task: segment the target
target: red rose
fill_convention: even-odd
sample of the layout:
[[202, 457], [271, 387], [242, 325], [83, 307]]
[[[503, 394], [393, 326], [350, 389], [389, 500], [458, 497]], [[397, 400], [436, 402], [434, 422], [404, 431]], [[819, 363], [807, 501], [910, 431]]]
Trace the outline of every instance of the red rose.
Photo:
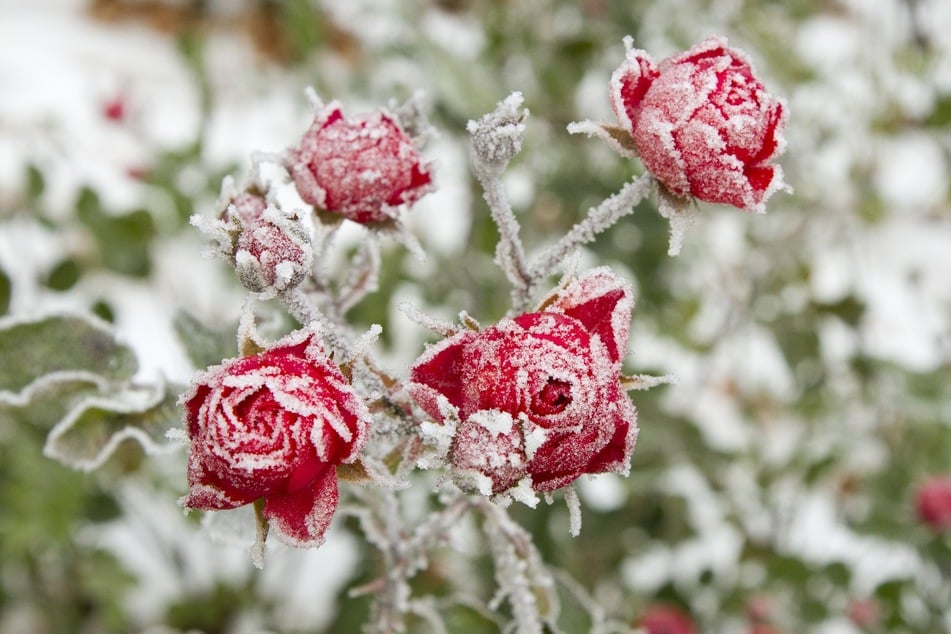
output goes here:
[[470, 475], [490, 486], [475, 486], [484, 493], [506, 491], [528, 475], [536, 491], [549, 491], [565, 486], [583, 474], [627, 470], [637, 431], [635, 408], [620, 384], [621, 360], [626, 349], [632, 303], [630, 286], [602, 267], [574, 281], [550, 300], [545, 310], [506, 319], [481, 332], [463, 331], [440, 342], [422, 355], [411, 370], [409, 391], [424, 410], [438, 420], [446, 419], [447, 409], [459, 422], [448, 459], [464, 484]]
[[285, 541], [296, 546], [318, 546], [336, 508], [338, 497], [335, 465], [355, 460], [365, 443], [369, 421], [369, 411], [337, 368], [324, 354], [315, 334], [303, 329], [285, 337], [268, 350], [257, 355], [229, 360], [198, 375], [192, 390], [183, 396], [187, 433], [191, 441], [188, 469], [189, 492], [182, 502], [186, 507], [207, 510], [232, 509], [264, 498], [263, 513]]
[[781, 168], [767, 162], [783, 151], [785, 144], [782, 134], [787, 114], [785, 102], [772, 96], [755, 77], [745, 53], [729, 48], [724, 37], [711, 37], [689, 50], [656, 64], [645, 51], [632, 49], [611, 78], [612, 105], [622, 125], [629, 133], [645, 166], [668, 190], [682, 197], [689, 195], [708, 202], [728, 204], [752, 211], [763, 211], [766, 199], [783, 185]]
[[689, 615], [677, 607], [661, 605], [656, 605], [648, 608], [642, 616], [639, 625], [645, 630], [646, 634], [695, 634], [696, 630], [693, 622]]
[[936, 532], [943, 532], [951, 527], [951, 477], [945, 476], [936, 476], [928, 479], [919, 486], [916, 495], [916, 508], [919, 519], [931, 529]]
[[401, 206], [414, 203], [431, 189], [432, 181], [429, 164], [424, 164], [411, 139], [390, 116], [382, 112], [354, 119], [345, 118], [339, 104], [331, 103], [319, 112], [297, 148], [288, 152], [286, 163], [300, 196], [317, 209], [337, 214], [359, 223], [376, 223], [395, 218]]

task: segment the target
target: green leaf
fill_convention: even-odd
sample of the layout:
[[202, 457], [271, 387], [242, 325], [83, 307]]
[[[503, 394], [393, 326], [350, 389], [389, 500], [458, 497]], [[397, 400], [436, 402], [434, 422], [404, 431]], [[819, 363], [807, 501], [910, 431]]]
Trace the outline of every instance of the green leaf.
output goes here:
[[207, 327], [190, 314], [181, 310], [174, 318], [173, 325], [178, 336], [183, 345], [188, 356], [197, 368], [203, 368], [220, 363], [224, 359], [233, 357], [238, 353], [235, 333], [236, 325], [224, 331], [217, 331]]
[[92, 470], [102, 465], [123, 441], [130, 439], [139, 443], [147, 455], [171, 450], [177, 445], [167, 437], [167, 432], [181, 425], [181, 411], [177, 403], [177, 390], [170, 390], [163, 386], [129, 387], [118, 394], [107, 397], [95, 396], [82, 400], [54, 427], [47, 438], [44, 454], [74, 468], [86, 471]]
[[123, 215], [113, 215], [104, 211], [98, 196], [94, 191], [87, 187], [80, 190], [76, 203], [77, 217], [93, 235], [98, 243], [98, 252], [105, 267], [121, 274], [140, 277], [148, 274], [151, 266], [148, 246], [156, 231], [151, 215], [145, 210], [135, 210]]
[[27, 166], [26, 183], [26, 192], [30, 201], [35, 201], [42, 195], [45, 190], [45, 179], [41, 171], [37, 166], [31, 164]]
[[0, 398], [23, 397], [22, 393], [38, 381], [82, 377], [93, 382], [102, 383], [128, 381], [137, 370], [137, 362], [132, 349], [116, 340], [115, 332], [110, 326], [91, 316], [59, 314], [47, 316], [33, 320], [10, 318], [0, 320], [0, 357], [5, 361], [0, 366]]
[[0, 315], [4, 315], [8, 313], [12, 292], [12, 283], [9, 276], [0, 268]]

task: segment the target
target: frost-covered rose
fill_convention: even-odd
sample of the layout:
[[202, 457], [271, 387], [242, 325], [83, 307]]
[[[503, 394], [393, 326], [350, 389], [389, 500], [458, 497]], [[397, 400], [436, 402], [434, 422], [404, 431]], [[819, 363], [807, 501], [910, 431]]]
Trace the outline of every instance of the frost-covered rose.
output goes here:
[[380, 112], [356, 118], [346, 118], [338, 103], [331, 103], [319, 111], [297, 148], [288, 152], [285, 162], [301, 197], [319, 210], [334, 213], [359, 223], [376, 223], [395, 218], [402, 206], [412, 204], [433, 188], [429, 164], [424, 164], [412, 140], [389, 114]]
[[932, 530], [936, 532], [941, 532], [951, 529], [951, 477], [945, 476], [935, 476], [929, 478], [920, 484], [916, 492], [916, 509], [919, 520], [925, 524]]
[[229, 360], [198, 375], [191, 390], [183, 396], [186, 430], [191, 442], [188, 469], [189, 494], [182, 501], [187, 508], [210, 510], [231, 509], [263, 499], [263, 513], [285, 542], [302, 547], [319, 545], [338, 503], [336, 465], [355, 460], [365, 443], [369, 422], [369, 411], [335, 365], [327, 359], [314, 332], [302, 330], [289, 335], [261, 354]]
[[611, 78], [612, 105], [621, 124], [633, 138], [638, 153], [647, 169], [670, 191], [683, 198], [689, 195], [708, 202], [728, 204], [752, 211], [763, 211], [768, 197], [783, 186], [782, 168], [768, 162], [783, 151], [785, 144], [782, 134], [787, 114], [786, 102], [771, 95], [754, 75], [746, 54], [728, 47], [724, 37], [711, 37], [690, 50], [657, 63], [643, 50], [629, 49], [625, 60]]
[[242, 226], [235, 245], [234, 264], [239, 277], [247, 289], [254, 291], [262, 291], [271, 288], [281, 291], [297, 286], [303, 281], [310, 269], [312, 256], [309, 234], [296, 217], [289, 217], [270, 207], [264, 212], [259, 220]]
[[219, 246], [223, 255], [231, 261], [243, 285], [251, 291], [260, 292], [269, 290], [284, 291], [299, 285], [310, 271], [313, 254], [309, 232], [296, 213], [288, 213], [268, 203], [264, 197], [258, 194], [245, 191], [233, 196], [220, 214], [225, 233], [218, 236]]
[[547, 302], [543, 310], [503, 320], [484, 331], [461, 331], [430, 348], [418, 359], [410, 373], [409, 391], [424, 410], [438, 421], [459, 421], [448, 457], [459, 482], [486, 494], [504, 491], [528, 476], [535, 491], [549, 491], [565, 486], [583, 474], [627, 470], [636, 435], [636, 410], [620, 383], [621, 361], [626, 348], [633, 305], [630, 287], [606, 268], [599, 268], [568, 284]]

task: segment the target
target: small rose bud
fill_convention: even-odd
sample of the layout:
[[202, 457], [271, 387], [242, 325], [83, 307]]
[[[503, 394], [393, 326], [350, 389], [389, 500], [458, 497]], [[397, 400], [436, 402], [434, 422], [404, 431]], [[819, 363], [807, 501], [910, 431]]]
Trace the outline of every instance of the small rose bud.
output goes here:
[[417, 360], [410, 373], [409, 391], [422, 408], [436, 420], [443, 420], [445, 400], [449, 402], [459, 423], [448, 457], [459, 483], [490, 479], [492, 493], [504, 492], [528, 476], [535, 491], [551, 491], [569, 484], [584, 473], [626, 472], [636, 437], [636, 410], [620, 383], [621, 360], [626, 350], [632, 304], [630, 286], [603, 267], [576, 279], [552, 298], [543, 311], [519, 315], [478, 332], [463, 330], [432, 347]]
[[854, 599], [849, 602], [847, 610], [847, 614], [850, 621], [858, 627], [864, 629], [868, 629], [873, 627], [878, 623], [880, 616], [880, 608], [878, 603], [873, 599]]
[[765, 201], [776, 191], [784, 187], [781, 168], [768, 162], [784, 151], [785, 141], [782, 135], [787, 115], [786, 102], [771, 95], [754, 75], [746, 54], [729, 47], [724, 37], [712, 37], [683, 53], [657, 63], [643, 50], [629, 49], [625, 60], [611, 77], [611, 103], [621, 124], [633, 138], [637, 151], [645, 166], [668, 190], [680, 197], [692, 196], [707, 202], [728, 204], [758, 213], [765, 209]]
[[104, 101], [101, 106], [101, 113], [104, 118], [115, 123], [121, 123], [125, 121], [128, 115], [128, 98], [123, 94], [118, 94]]
[[640, 620], [640, 626], [649, 634], [696, 634], [696, 629], [693, 621], [689, 615], [681, 609], [673, 606], [665, 605], [655, 605], [650, 607], [645, 611]]
[[263, 513], [285, 542], [298, 546], [319, 546], [336, 508], [338, 496], [335, 466], [355, 460], [365, 444], [370, 418], [368, 410], [337, 367], [326, 357], [314, 332], [302, 330], [289, 335], [261, 354], [228, 360], [199, 374], [190, 390], [183, 397], [186, 431], [191, 442], [188, 466], [189, 494], [181, 501], [186, 508], [209, 510], [232, 509], [264, 498]]
[[352, 119], [344, 116], [340, 106], [335, 102], [321, 108], [297, 148], [287, 151], [285, 162], [301, 198], [319, 211], [332, 213], [362, 224], [379, 223], [395, 219], [402, 207], [413, 204], [432, 189], [431, 165], [423, 162], [412, 140], [389, 114], [380, 112]]
[[231, 222], [236, 221], [243, 225], [250, 225], [260, 220], [267, 206], [267, 202], [264, 196], [252, 193], [247, 191], [243, 191], [233, 196], [227, 204], [221, 215], [221, 219], [226, 222]]
[[308, 232], [296, 216], [288, 216], [273, 207], [267, 209], [255, 220], [242, 224], [235, 243], [234, 264], [240, 280], [251, 291], [259, 292], [271, 289], [283, 291], [296, 287], [303, 281], [309, 272], [313, 255]]
[[524, 122], [528, 111], [520, 108], [523, 101], [521, 93], [515, 92], [499, 103], [494, 111], [485, 115], [477, 121], [469, 121], [467, 129], [472, 136], [472, 146], [476, 159], [485, 167], [499, 172], [520, 152], [525, 128]]
[[943, 532], [951, 528], [951, 476], [933, 476], [921, 483], [916, 492], [916, 509], [919, 520], [925, 524], [934, 532]]

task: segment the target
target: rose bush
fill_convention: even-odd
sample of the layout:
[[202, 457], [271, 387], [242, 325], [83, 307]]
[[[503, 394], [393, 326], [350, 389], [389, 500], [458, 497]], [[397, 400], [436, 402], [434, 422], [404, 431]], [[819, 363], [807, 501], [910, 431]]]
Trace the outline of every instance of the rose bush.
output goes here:
[[636, 435], [636, 410], [620, 383], [621, 362], [626, 348], [633, 302], [629, 285], [603, 267], [569, 283], [546, 302], [542, 311], [518, 315], [479, 332], [466, 329], [429, 348], [411, 368], [409, 391], [427, 414], [445, 423], [459, 422], [448, 457], [459, 481], [487, 494], [504, 491], [528, 476], [535, 491], [549, 491], [565, 486], [583, 474], [627, 470]]
[[729, 47], [724, 37], [712, 37], [683, 53], [657, 63], [643, 50], [629, 49], [625, 60], [611, 78], [612, 106], [622, 126], [629, 133], [646, 168], [671, 192], [682, 197], [690, 195], [707, 202], [728, 204], [752, 211], [762, 211], [769, 196], [784, 186], [781, 168], [768, 162], [783, 151], [786, 143], [782, 135], [787, 115], [786, 102], [771, 95], [756, 77], [745, 54]]
[[325, 355], [315, 333], [303, 329], [289, 335], [261, 354], [229, 360], [200, 374], [191, 390], [182, 397], [187, 433], [191, 442], [188, 469], [189, 494], [183, 499], [184, 507], [207, 510], [231, 509], [263, 499], [263, 513], [285, 542], [301, 547], [319, 545], [336, 508], [338, 497], [335, 465], [354, 461], [365, 444], [370, 417], [368, 410], [336, 366]]
[[432, 189], [430, 165], [423, 162], [412, 140], [401, 128], [394, 118], [382, 111], [358, 118], [346, 118], [338, 104], [331, 103], [320, 110], [297, 148], [288, 151], [285, 162], [301, 198], [318, 210], [333, 213], [359, 223], [377, 223], [396, 218], [401, 206], [412, 204]]

